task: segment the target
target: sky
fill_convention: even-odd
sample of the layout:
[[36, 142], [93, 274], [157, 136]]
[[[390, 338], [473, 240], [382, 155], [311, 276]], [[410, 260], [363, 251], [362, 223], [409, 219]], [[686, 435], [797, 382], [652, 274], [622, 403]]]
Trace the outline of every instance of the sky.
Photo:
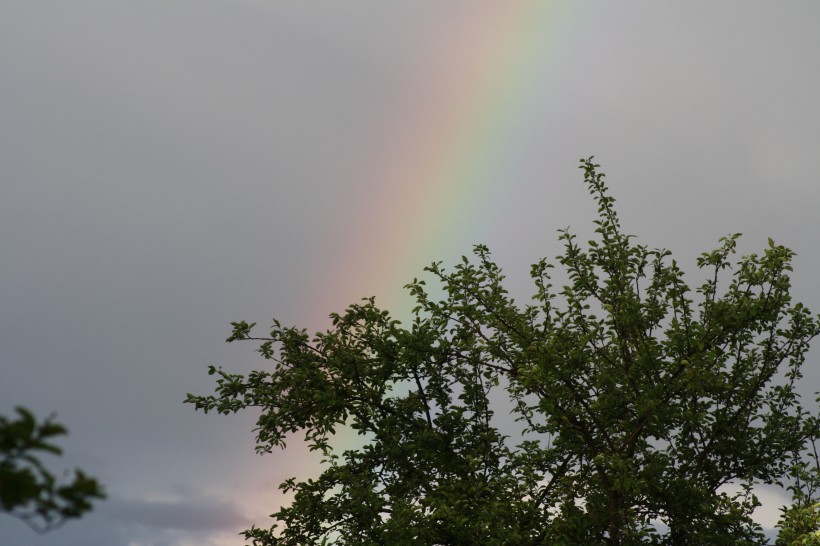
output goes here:
[[[268, 517], [283, 502], [275, 486], [290, 475], [308, 476], [315, 465], [297, 440], [283, 453], [259, 456], [253, 451], [253, 414], [207, 416], [182, 403], [187, 393], [211, 393], [210, 363], [242, 373], [264, 365], [249, 345], [225, 344], [231, 321], [281, 322], [316, 330], [328, 327], [328, 314], [369, 295], [400, 318], [408, 315], [409, 299], [403, 287], [433, 261], [452, 262], [484, 242], [507, 273], [513, 294], [529, 294], [528, 264], [560, 253], [556, 230], [568, 226], [582, 237], [591, 233], [595, 210], [577, 168], [579, 158], [596, 155], [616, 200], [623, 227], [648, 246], [670, 248], [685, 267], [729, 233], [743, 232], [740, 253], [760, 251], [769, 236], [796, 251], [793, 294], [812, 309], [820, 310], [815, 273], [820, 267], [820, 153], [820, 4], [813, 1], [550, 1], [276, 2], [269, 0], [2, 0], [0, 12], [0, 414], [9, 415], [18, 404], [68, 425], [64, 457], [48, 461], [53, 469], [80, 467], [104, 482], [109, 498], [90, 514], [48, 535], [37, 536], [18, 520], [0, 516], [0, 543], [46, 546], [240, 546], [242, 528], [270, 525]], [[760, 521], [771, 527], [786, 496], [765, 489]], [[820, 391], [819, 351], [808, 357], [804, 392]]]

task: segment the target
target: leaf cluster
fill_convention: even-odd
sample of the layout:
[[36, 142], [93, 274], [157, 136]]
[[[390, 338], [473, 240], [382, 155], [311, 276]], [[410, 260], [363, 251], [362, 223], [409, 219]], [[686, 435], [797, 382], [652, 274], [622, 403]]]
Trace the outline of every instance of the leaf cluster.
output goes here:
[[43, 533], [58, 527], [69, 519], [78, 518], [92, 509], [92, 500], [106, 497], [97, 481], [76, 469], [73, 478], [69, 483], [61, 483], [45, 466], [40, 459], [41, 454], [62, 455], [62, 450], [52, 442], [54, 438], [68, 433], [66, 428], [50, 419], [41, 422], [27, 409], [18, 406], [16, 420], [0, 415], [0, 511], [18, 517], [36, 531]]

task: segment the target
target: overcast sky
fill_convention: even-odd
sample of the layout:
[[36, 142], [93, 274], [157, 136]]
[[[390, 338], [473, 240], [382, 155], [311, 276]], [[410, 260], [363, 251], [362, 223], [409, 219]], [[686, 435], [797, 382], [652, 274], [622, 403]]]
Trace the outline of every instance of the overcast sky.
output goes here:
[[[24, 404], [43, 417], [53, 412], [71, 429], [56, 468], [79, 466], [104, 481], [110, 498], [88, 516], [42, 538], [13, 518], [0, 518], [0, 543], [42, 546], [239, 546], [238, 532], [254, 523], [263, 527], [279, 505], [275, 487], [283, 478], [311, 470], [300, 450], [260, 457], [253, 454], [253, 415], [206, 416], [181, 403], [187, 392], [209, 393], [208, 363], [245, 371], [261, 365], [250, 346], [225, 345], [230, 320], [281, 321], [314, 329], [327, 326], [327, 314], [370, 294], [401, 317], [408, 307], [401, 288], [433, 260], [453, 261], [479, 242], [487, 243], [509, 275], [514, 292], [525, 294], [528, 264], [560, 252], [555, 230], [569, 226], [582, 235], [590, 232], [595, 211], [577, 171], [578, 158], [594, 154], [606, 173], [625, 228], [650, 246], [668, 247], [686, 264], [730, 232], [743, 232], [742, 253], [762, 249], [769, 235], [797, 251], [794, 294], [818, 311], [820, 167], [820, 4], [814, 1], [562, 2], [539, 1], [281, 2], [254, 0], [1, 0], [0, 22], [0, 414]], [[820, 389], [819, 352], [808, 359], [807, 392]]]

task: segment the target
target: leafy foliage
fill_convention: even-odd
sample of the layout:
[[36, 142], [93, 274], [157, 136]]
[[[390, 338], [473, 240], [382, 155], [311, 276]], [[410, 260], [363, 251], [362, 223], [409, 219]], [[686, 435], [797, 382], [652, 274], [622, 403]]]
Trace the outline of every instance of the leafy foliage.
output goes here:
[[776, 544], [780, 546], [820, 546], [820, 456], [817, 449], [817, 438], [813, 438], [802, 457], [796, 453], [795, 463], [790, 472], [792, 483], [788, 486], [793, 495], [793, 505], [781, 509], [782, 514], [778, 525], [780, 531]]
[[18, 419], [10, 419], [0, 414], [0, 511], [20, 518], [36, 531], [45, 532], [53, 529], [69, 519], [78, 518], [92, 509], [92, 499], [101, 499], [105, 496], [97, 481], [77, 469], [71, 483], [60, 484], [52, 473], [47, 470], [38, 457], [38, 452], [61, 456], [62, 450], [51, 442], [53, 438], [68, 433], [65, 427], [48, 419], [39, 423], [31, 412], [23, 408], [17, 407]]
[[[259, 452], [285, 447], [287, 436], [301, 431], [312, 449], [322, 452], [325, 464], [318, 478], [285, 481], [280, 489], [294, 494], [293, 503], [273, 515], [277, 523], [270, 529], [251, 528], [244, 535], [256, 545], [353, 544], [539, 544], [562, 545], [599, 544], [758, 544], [766, 541], [750, 514], [759, 503], [751, 491], [755, 485], [779, 483], [797, 463], [818, 422], [802, 407], [796, 388], [810, 340], [820, 332], [820, 321], [789, 296], [792, 252], [770, 240], [765, 251], [732, 261], [739, 234], [724, 237], [716, 250], [702, 254], [696, 265], [707, 277], [693, 292], [669, 250], [648, 249], [623, 232], [602, 175], [590, 158], [581, 162], [586, 184], [599, 209], [594, 239], [582, 246], [567, 229], [559, 233], [565, 252], [556, 259], [570, 280], [559, 290], [551, 284], [553, 264], [544, 259], [532, 266], [533, 304], [518, 305], [503, 286], [504, 276], [483, 244], [450, 271], [437, 262], [426, 269], [445, 290], [442, 299], [431, 298], [423, 279], [407, 285], [417, 303], [412, 323], [405, 327], [368, 299], [332, 316], [332, 329], [311, 337], [304, 330], [275, 323], [268, 337], [254, 337], [252, 324], [236, 321], [229, 341], [256, 341], [270, 368], [243, 376], [215, 367], [216, 395], [187, 397], [197, 409], [228, 414], [248, 408], [261, 408], [256, 430]], [[360, 435], [364, 447], [343, 451], [333, 447], [339, 433], [351, 429]], [[500, 427], [495, 412], [508, 399], [520, 428]]]

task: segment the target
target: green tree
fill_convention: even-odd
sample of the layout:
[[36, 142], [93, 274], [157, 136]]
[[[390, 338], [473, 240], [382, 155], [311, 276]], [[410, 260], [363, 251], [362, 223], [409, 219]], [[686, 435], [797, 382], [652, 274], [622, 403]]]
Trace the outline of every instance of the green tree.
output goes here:
[[783, 514], [778, 524], [780, 531], [776, 544], [780, 546], [820, 546], [820, 503], [807, 504], [796, 503], [790, 507], [783, 509]]
[[817, 449], [817, 439], [813, 438], [805, 450], [802, 457], [796, 453], [794, 458], [795, 463], [790, 472], [791, 483], [788, 487], [793, 493], [793, 502], [791, 506], [781, 508], [781, 518], [778, 524], [780, 531], [776, 544], [778, 546], [820, 546], [820, 455]]
[[18, 418], [12, 420], [0, 414], [0, 511], [20, 518], [36, 531], [44, 533], [57, 527], [69, 519], [78, 518], [92, 509], [92, 499], [104, 499], [104, 493], [96, 480], [77, 470], [69, 483], [59, 483], [53, 474], [46, 469], [38, 455], [45, 453], [61, 456], [62, 450], [52, 443], [53, 438], [67, 433], [66, 428], [50, 419], [38, 423], [34, 415], [24, 408], [17, 407]]
[[[709, 545], [766, 543], [760, 527], [750, 517], [758, 503], [752, 487], [784, 480], [816, 428], [816, 420], [803, 408], [795, 388], [810, 340], [820, 332], [820, 321], [789, 296], [792, 251], [769, 240], [766, 250], [732, 261], [739, 233], [721, 239], [718, 249], [702, 254], [696, 264], [706, 279], [693, 291], [669, 251], [646, 248], [622, 231], [612, 198], [591, 158], [582, 162], [585, 182], [599, 209], [594, 239], [582, 246], [567, 229], [559, 232], [565, 251], [556, 259], [567, 275], [567, 284], [556, 290], [551, 283], [552, 264], [544, 258], [531, 267], [535, 291], [531, 304], [518, 305], [503, 286], [504, 276], [484, 245], [449, 271], [437, 262], [426, 269], [444, 290], [440, 300], [431, 296], [423, 279], [407, 285], [417, 303], [411, 323], [404, 326], [368, 299], [332, 316], [332, 329], [313, 335], [275, 320], [269, 336], [255, 337], [252, 324], [236, 321], [228, 341], [253, 341], [270, 367], [244, 376], [209, 367], [216, 380], [216, 395], [187, 397], [197, 409], [228, 414], [248, 408], [261, 409], [255, 432], [260, 453], [284, 446], [288, 435], [301, 432], [311, 447], [324, 455], [321, 474], [304, 482], [289, 478], [280, 488], [294, 495], [292, 503], [276, 512], [271, 529], [250, 528], [244, 535], [256, 545], [355, 544]], [[351, 429], [361, 435], [363, 448], [343, 450], [333, 447], [339, 432]], [[520, 429], [500, 428], [494, 411], [510, 406]]]

